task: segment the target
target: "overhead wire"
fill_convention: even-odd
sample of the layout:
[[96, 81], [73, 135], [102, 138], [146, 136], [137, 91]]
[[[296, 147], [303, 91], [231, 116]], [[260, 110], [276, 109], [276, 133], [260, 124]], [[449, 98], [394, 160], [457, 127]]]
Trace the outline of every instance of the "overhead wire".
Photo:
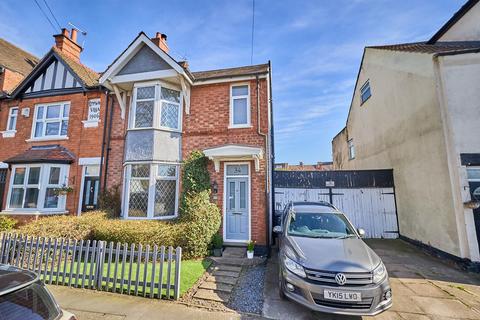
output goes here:
[[57, 29], [48, 16], [40, 5], [37, 0], [34, 0], [34, 1], [44, 16], [55, 31], [55, 32], [59, 31]]

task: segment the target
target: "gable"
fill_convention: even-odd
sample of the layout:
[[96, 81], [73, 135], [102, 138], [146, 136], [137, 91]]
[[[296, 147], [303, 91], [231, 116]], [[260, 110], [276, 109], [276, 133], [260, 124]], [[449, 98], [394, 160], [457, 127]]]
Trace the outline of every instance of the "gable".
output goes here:
[[146, 72], [173, 69], [170, 65], [156, 53], [152, 49], [145, 45], [144, 44], [141, 48], [128, 62], [118, 73], [118, 75], [121, 75], [139, 73]]

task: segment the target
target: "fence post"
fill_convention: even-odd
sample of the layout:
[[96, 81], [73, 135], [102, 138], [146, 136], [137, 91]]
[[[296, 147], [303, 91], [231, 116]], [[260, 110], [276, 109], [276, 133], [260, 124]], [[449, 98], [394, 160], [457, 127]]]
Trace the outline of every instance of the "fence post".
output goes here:
[[97, 258], [97, 269], [95, 275], [97, 282], [96, 284], [97, 290], [102, 290], [103, 270], [104, 258], [105, 252], [104, 247], [105, 249], [105, 241], [99, 241], [98, 251]]
[[181, 247], [177, 247], [175, 251], [175, 269], [174, 288], [174, 298], [175, 300], [179, 299], [180, 295], [180, 285], [181, 265], [181, 261], [182, 249]]

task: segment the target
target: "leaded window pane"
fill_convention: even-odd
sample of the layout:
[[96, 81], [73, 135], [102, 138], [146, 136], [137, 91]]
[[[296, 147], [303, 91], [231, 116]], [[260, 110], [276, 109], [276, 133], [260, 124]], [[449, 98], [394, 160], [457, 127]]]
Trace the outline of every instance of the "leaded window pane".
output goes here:
[[179, 106], [177, 105], [164, 102], [162, 103], [161, 122], [161, 126], [176, 129], [178, 129]]
[[233, 102], [233, 124], [247, 124], [248, 122], [247, 107], [247, 100], [248, 99], [245, 98], [241, 99], [234, 99]]
[[244, 86], [236, 86], [232, 87], [232, 96], [243, 96], [248, 95], [248, 86], [246, 85], [242, 85]]
[[35, 185], [39, 183], [40, 176], [40, 172], [41, 168], [39, 167], [31, 167], [29, 171], [28, 184], [33, 185]]
[[46, 117], [47, 119], [58, 118], [60, 117], [60, 105], [52, 105], [47, 107], [47, 112]]
[[53, 122], [51, 123], [46, 123], [46, 130], [45, 135], [48, 136], [54, 136], [59, 134], [60, 124], [60, 122]]
[[148, 198], [149, 180], [130, 179], [130, 192], [129, 205], [129, 209], [128, 213], [129, 217], [147, 217], [148, 203]]
[[27, 188], [26, 191], [25, 199], [24, 208], [37, 208], [37, 205], [39, 190], [38, 188]]
[[149, 178], [150, 174], [150, 165], [148, 164], [140, 164], [136, 165], [132, 165], [131, 177], [136, 178]]
[[15, 173], [13, 183], [15, 185], [23, 185], [25, 177], [26, 168], [19, 167], [21, 168], [15, 168]]
[[162, 100], [166, 100], [171, 102], [180, 103], [180, 92], [178, 91], [162, 87], [161, 90], [161, 98]]
[[60, 178], [60, 168], [58, 167], [51, 167], [50, 170], [49, 180], [49, 184], [59, 184]]
[[176, 180], [165, 180], [157, 179], [155, 187], [155, 198], [154, 215], [155, 217], [164, 216], [175, 215], [175, 209], [176, 187]]
[[137, 102], [136, 106], [135, 123], [135, 128], [152, 127], [153, 125], [154, 101], [143, 101], [141, 102]]
[[154, 99], [155, 97], [155, 86], [150, 86], [148, 87], [141, 87], [137, 88], [137, 99]]
[[58, 202], [59, 198], [55, 193], [55, 188], [46, 188], [44, 207], [45, 208], [57, 208], [58, 206]]
[[11, 192], [10, 207], [11, 208], [22, 208], [23, 199], [24, 193], [24, 189], [22, 188], [13, 188]]
[[174, 165], [158, 165], [158, 169], [157, 176], [162, 177], [175, 177], [176, 175], [176, 166]]

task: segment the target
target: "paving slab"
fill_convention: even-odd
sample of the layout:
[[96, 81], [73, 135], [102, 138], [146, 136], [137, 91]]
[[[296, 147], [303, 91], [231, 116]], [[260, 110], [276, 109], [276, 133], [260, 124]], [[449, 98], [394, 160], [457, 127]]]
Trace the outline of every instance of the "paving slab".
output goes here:
[[392, 290], [393, 294], [393, 305], [390, 310], [400, 312], [406, 312], [423, 314], [424, 312], [416, 302], [414, 301], [412, 296], [402, 296], [398, 295], [398, 297]]
[[237, 278], [222, 276], [213, 276], [211, 275], [207, 277], [206, 281], [209, 282], [223, 283], [226, 284], [235, 285], [237, 281]]
[[416, 296], [411, 298], [428, 314], [440, 316], [449, 317], [460, 319], [480, 319], [480, 313], [474, 311], [461, 302], [457, 300], [451, 299], [435, 298], [427, 297], [420, 297]]
[[222, 292], [206, 289], [198, 289], [196, 293], [194, 294], [194, 298], [206, 300], [209, 300], [216, 301], [224, 303], [228, 302], [230, 295], [229, 293]]
[[213, 270], [220, 271], [226, 271], [241, 272], [242, 268], [241, 266], [229, 265], [216, 265], [213, 269]]
[[454, 298], [454, 297], [438, 287], [431, 283], [406, 283], [405, 286], [406, 286], [418, 296], [430, 297], [443, 298]]
[[216, 276], [223, 276], [237, 278], [239, 277], [239, 272], [231, 271], [219, 271], [215, 270], [214, 272], [213, 270], [213, 275]]
[[229, 293], [233, 291], [234, 286], [232, 285], [222, 283], [208, 282], [203, 282], [199, 287], [199, 288], [204, 289], [208, 289], [212, 290], [221, 291]]
[[401, 319], [408, 320], [431, 320], [428, 316], [423, 314], [413, 313], [400, 312], [399, 314], [401, 318]]

